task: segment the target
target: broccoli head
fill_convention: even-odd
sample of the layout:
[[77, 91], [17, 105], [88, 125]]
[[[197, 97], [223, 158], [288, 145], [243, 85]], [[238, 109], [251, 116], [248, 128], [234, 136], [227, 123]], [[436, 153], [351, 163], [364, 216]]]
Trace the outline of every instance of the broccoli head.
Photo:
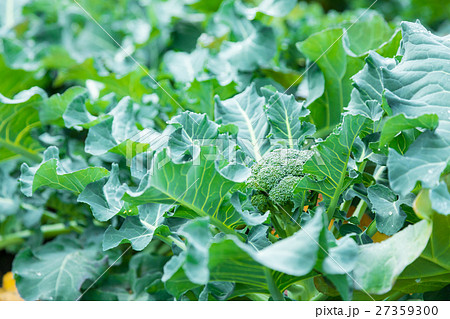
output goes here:
[[263, 212], [268, 210], [270, 205], [279, 205], [283, 206], [291, 202], [293, 197], [294, 187], [304, 175], [302, 169], [305, 162], [312, 156], [313, 152], [308, 150], [278, 149], [266, 154], [258, 163], [252, 165], [252, 173], [247, 181], [247, 185], [256, 191], [251, 200], [252, 204], [259, 210]]
[[255, 207], [260, 211], [262, 212], [266, 212], [269, 208], [269, 206], [268, 197], [263, 193], [255, 193], [251, 198], [251, 204]]

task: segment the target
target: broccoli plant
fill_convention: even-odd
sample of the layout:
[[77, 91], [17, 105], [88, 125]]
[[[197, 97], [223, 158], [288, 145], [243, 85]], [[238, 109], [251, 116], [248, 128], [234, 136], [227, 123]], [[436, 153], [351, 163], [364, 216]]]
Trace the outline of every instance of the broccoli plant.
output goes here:
[[450, 85], [449, 37], [434, 35], [418, 23], [389, 23], [372, 10], [323, 13], [317, 3], [290, 1], [203, 1], [132, 0], [122, 1], [53, 1], [56, 6], [48, 6], [48, 0], [20, 1], [4, 1], [0, 23], [0, 188], [0, 271], [12, 271], [20, 297], [27, 300], [369, 300], [426, 299], [448, 295], [450, 284]]
[[[253, 165], [251, 169], [251, 175], [247, 181], [247, 186], [255, 190], [251, 198], [251, 204], [261, 212], [271, 211], [272, 220], [278, 232], [286, 235], [292, 231], [298, 230], [298, 225], [292, 218], [291, 214], [295, 207], [294, 198], [294, 191], [296, 186], [304, 175], [303, 170], [303, 164], [312, 157], [313, 152], [308, 150], [282, 149], [277, 149], [268, 153], [258, 162]], [[291, 231], [286, 230], [291, 227]], [[293, 225], [289, 226], [291, 221]]]

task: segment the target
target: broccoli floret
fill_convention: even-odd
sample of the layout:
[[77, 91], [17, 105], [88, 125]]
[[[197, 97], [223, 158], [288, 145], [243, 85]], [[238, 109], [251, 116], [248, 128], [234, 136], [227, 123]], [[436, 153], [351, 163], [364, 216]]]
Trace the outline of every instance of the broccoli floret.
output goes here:
[[273, 203], [278, 204], [283, 206], [291, 201], [293, 197], [293, 192], [294, 188], [298, 183], [300, 181], [301, 177], [290, 175], [288, 175], [281, 180], [277, 185], [270, 190], [269, 194], [269, 198]]
[[251, 204], [255, 207], [261, 212], [266, 212], [269, 208], [269, 204], [268, 199], [266, 195], [262, 193], [257, 193], [251, 197]]
[[[261, 211], [265, 211], [259, 207], [268, 208], [260, 203], [264, 203], [278, 205], [285, 205], [292, 201], [294, 187], [304, 175], [302, 169], [305, 162], [312, 156], [313, 152], [306, 150], [301, 151], [290, 149], [277, 149], [267, 154], [257, 163], [252, 166], [252, 173], [247, 181], [247, 185], [257, 191], [253, 197], [257, 198], [251, 203]], [[262, 200], [264, 196], [265, 201]]]

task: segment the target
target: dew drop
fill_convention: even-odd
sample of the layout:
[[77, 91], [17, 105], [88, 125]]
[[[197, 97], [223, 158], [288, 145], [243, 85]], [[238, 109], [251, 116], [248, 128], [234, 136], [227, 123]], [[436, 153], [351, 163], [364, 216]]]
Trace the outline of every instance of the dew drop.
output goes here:
[[417, 278], [415, 281], [416, 283], [420, 283], [421, 282], [421, 278]]
[[37, 272], [36, 274], [37, 276], [41, 276], [43, 275], [39, 272]]
[[393, 215], [393, 212], [391, 211], [390, 210], [388, 214], [389, 216]]

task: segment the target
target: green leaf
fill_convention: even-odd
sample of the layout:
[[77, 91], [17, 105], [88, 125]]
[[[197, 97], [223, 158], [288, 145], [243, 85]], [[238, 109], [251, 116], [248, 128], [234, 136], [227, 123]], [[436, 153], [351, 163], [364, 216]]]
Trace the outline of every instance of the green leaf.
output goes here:
[[76, 201], [90, 205], [93, 214], [96, 219], [102, 221], [106, 221], [112, 218], [122, 210], [124, 203], [121, 199], [125, 191], [124, 189], [120, 187], [119, 174], [119, 167], [117, 164], [113, 164], [109, 177], [104, 177], [87, 185], [81, 192]]
[[379, 144], [381, 146], [387, 145], [398, 133], [404, 130], [420, 127], [425, 129], [434, 130], [438, 126], [439, 120], [438, 116], [435, 114], [424, 114], [415, 118], [408, 118], [403, 114], [398, 114], [387, 119], [383, 126], [380, 137]]
[[[397, 50], [399, 39], [397, 41], [393, 41], [393, 37], [400, 36], [399, 32], [391, 27], [389, 25], [380, 14], [373, 11], [362, 15], [360, 20], [352, 27], [348, 29], [344, 37], [344, 41], [346, 45], [346, 49], [350, 50], [353, 55], [358, 56], [364, 55], [370, 50], [384, 51], [385, 54], [390, 54], [387, 56], [394, 56]], [[391, 53], [387, 48], [391, 43], [393, 43], [393, 47]]]
[[296, 191], [303, 190], [315, 190], [323, 194], [326, 201], [331, 201], [329, 211], [329, 218], [333, 217], [335, 206], [343, 191], [352, 183], [352, 179], [348, 175], [347, 167], [355, 140], [368, 124], [369, 120], [363, 116], [359, 116], [346, 115], [341, 126], [336, 129], [325, 141], [319, 143], [315, 149], [316, 154], [303, 165], [303, 173], [310, 174], [314, 176], [316, 180], [311, 179], [309, 176], [305, 176], [296, 187]]
[[418, 23], [402, 22], [403, 46], [404, 52], [402, 60], [394, 69], [383, 69], [383, 80], [386, 89], [385, 93], [386, 99], [394, 114], [403, 114], [408, 117], [414, 118], [424, 114], [438, 114], [440, 121], [437, 133], [447, 137], [450, 130], [450, 118], [449, 113], [450, 101], [448, 97], [450, 90], [450, 82], [446, 76], [450, 71], [449, 43], [447, 38], [434, 35], [427, 31], [423, 26]]
[[442, 181], [438, 186], [430, 190], [430, 198], [433, 211], [434, 210], [443, 215], [449, 215], [450, 213], [450, 194], [447, 185]]
[[[87, 96], [87, 91], [84, 87], [74, 86], [67, 89], [64, 93], [60, 94], [58, 93], [53, 95], [43, 104], [39, 110], [39, 118], [43, 124], [56, 124], [60, 126], [64, 126], [63, 115], [65, 114], [66, 110], [72, 103], [77, 103], [74, 101], [78, 101], [79, 97]], [[69, 123], [68, 127], [74, 126], [70, 124]]]
[[407, 216], [406, 214], [400, 206], [404, 204], [411, 206], [415, 197], [413, 194], [409, 194], [402, 198], [398, 198], [397, 195], [388, 188], [380, 184], [379, 184], [368, 187], [368, 197], [372, 205], [372, 209], [375, 213], [376, 226], [379, 231], [387, 235], [392, 235], [398, 232], [403, 226]]
[[356, 264], [358, 255], [359, 247], [350, 235], [344, 237], [337, 241], [328, 229], [324, 228], [320, 237], [320, 242], [321, 251], [319, 252], [318, 265], [316, 265], [316, 269], [320, 270], [328, 280], [332, 282], [341, 295], [344, 300], [351, 300], [352, 298], [353, 288], [351, 279], [349, 275], [353, 270]]
[[125, 97], [108, 113], [111, 117], [90, 128], [85, 143], [85, 152], [95, 155], [100, 155], [109, 151], [125, 155], [129, 146], [120, 144], [133, 137], [139, 132], [136, 126], [136, 113], [134, 110], [134, 103], [129, 97]]
[[255, 86], [253, 84], [240, 93], [227, 100], [221, 101], [216, 97], [216, 120], [221, 124], [235, 124], [239, 129], [237, 136], [239, 146], [241, 146], [245, 152], [256, 160], [260, 160], [263, 154], [268, 150], [269, 144], [266, 138], [269, 132], [269, 125], [263, 107], [265, 103], [265, 99], [257, 94]]
[[233, 210], [223, 208], [222, 206], [229, 191], [234, 187], [236, 183], [222, 176], [216, 169], [216, 164], [212, 156], [216, 156], [214, 148], [201, 147], [201, 151], [197, 161], [193, 161], [180, 164], [173, 163], [167, 153], [167, 149], [165, 149], [155, 155], [152, 162], [152, 167], [141, 181], [139, 186], [135, 191], [127, 190], [123, 198], [125, 201], [135, 205], [139, 205], [147, 203], [156, 203], [173, 204], [177, 203], [193, 211], [199, 216], [210, 216], [212, 221], [216, 221], [220, 227], [226, 225], [224, 231], [227, 232], [228, 227], [233, 227], [239, 222], [240, 218], [239, 214]]
[[82, 127], [89, 123], [90, 123], [97, 119], [87, 111], [86, 102], [88, 95], [87, 89], [84, 92], [75, 96], [66, 106], [66, 108], [62, 116], [63, 120], [64, 120], [64, 124], [67, 128], [71, 128], [79, 126]]
[[174, 77], [177, 82], [193, 82], [203, 71], [206, 60], [208, 56], [208, 50], [204, 49], [195, 49], [192, 53], [180, 52], [168, 51], [164, 56], [164, 62], [165, 66]]
[[122, 243], [131, 243], [134, 250], [141, 251], [151, 242], [155, 234], [168, 231], [168, 227], [162, 225], [165, 219], [163, 216], [171, 207], [171, 205], [155, 204], [150, 203], [138, 207], [139, 211], [139, 216], [131, 216], [127, 217], [119, 229], [116, 230], [113, 226], [109, 226], [104, 235], [103, 242], [103, 250], [108, 250], [116, 247]]
[[255, 252], [254, 248], [250, 248], [239, 243], [239, 245], [255, 259], [259, 263], [269, 268], [294, 276], [303, 276], [309, 273], [313, 268], [316, 262], [319, 247], [318, 243], [319, 239], [319, 234], [324, 226], [323, 215], [318, 211], [315, 216], [304, 226], [297, 232], [291, 236], [265, 248]]
[[23, 156], [34, 161], [40, 161], [41, 159], [39, 152], [43, 149], [39, 142], [32, 138], [30, 134], [32, 129], [41, 126], [38, 113], [39, 107], [44, 104], [47, 97], [46, 93], [37, 86], [28, 90], [20, 92], [12, 100], [0, 94], [0, 118], [2, 118], [0, 125], [0, 161], [2, 161], [20, 156]]
[[263, 87], [261, 90], [267, 101], [267, 106], [266, 111], [268, 119], [271, 124], [272, 133], [276, 139], [280, 139], [290, 146], [288, 148], [294, 148], [294, 145], [298, 145], [298, 141], [302, 135], [302, 124], [299, 117], [306, 117], [310, 111], [303, 107], [303, 104], [296, 101], [294, 96], [276, 92], [275, 93]]
[[204, 218], [200, 218], [189, 222], [181, 227], [178, 233], [186, 238], [188, 242], [185, 261], [183, 265], [183, 269], [188, 278], [194, 283], [199, 284], [207, 284], [209, 280], [209, 271], [208, 267], [209, 255], [209, 248], [211, 243], [212, 237], [209, 227], [208, 219]]
[[106, 74], [96, 69], [94, 60], [93, 58], [89, 58], [80, 64], [74, 64], [65, 69], [61, 69], [55, 82], [55, 85], [60, 85], [66, 82], [73, 81], [79, 81], [92, 80], [104, 84], [101, 96], [111, 92], [115, 93], [120, 97], [130, 96], [135, 102], [141, 102], [142, 95], [150, 93], [143, 83], [142, 79], [148, 76], [145, 69], [137, 68], [132, 72], [120, 77], [113, 73]]
[[389, 155], [387, 163], [390, 186], [395, 192], [403, 196], [410, 192], [415, 186], [417, 181], [421, 181], [424, 188], [433, 188], [439, 184], [439, 179], [441, 174], [447, 166], [450, 159], [450, 139], [445, 139], [433, 132], [427, 131], [419, 136], [416, 140], [409, 148], [407, 152], [402, 156], [392, 149], [389, 150]]
[[230, 203], [232, 204], [233, 209], [235, 209], [239, 214], [246, 225], [250, 226], [254, 226], [259, 225], [263, 223], [268, 219], [269, 215], [269, 211], [268, 211], [264, 214], [259, 213], [258, 211], [254, 212], [250, 212], [247, 210], [243, 210], [240, 200], [239, 196], [239, 192], [234, 192], [230, 199]]
[[247, 240], [247, 244], [248, 244], [257, 250], [257, 251], [265, 248], [271, 245], [272, 244], [267, 237], [267, 234], [269, 227], [261, 224], [259, 225], [253, 226], [249, 232]]
[[234, 67], [241, 71], [253, 71], [259, 67], [267, 65], [274, 56], [276, 52], [276, 41], [274, 32], [272, 28], [257, 24], [257, 27], [253, 27], [243, 40], [238, 42], [234, 42], [224, 41], [222, 44], [221, 49], [218, 55], [221, 59], [228, 61]]
[[325, 86], [324, 93], [314, 101], [308, 98], [307, 103], [311, 113], [311, 122], [319, 129], [327, 129], [332, 128], [340, 122], [340, 115], [343, 110], [343, 107], [347, 105], [350, 99], [351, 87], [350, 76], [354, 74], [362, 65], [361, 61], [351, 57], [347, 57], [342, 40], [343, 30], [339, 28], [326, 30], [315, 34], [304, 41], [297, 44], [298, 49], [311, 61], [315, 61], [323, 74], [325, 82]]
[[433, 227], [430, 238], [427, 245], [419, 258], [416, 260], [403, 271], [398, 280], [395, 289], [408, 292], [422, 292], [441, 289], [450, 283], [450, 232], [448, 231], [450, 226], [450, 216], [447, 209], [444, 214], [436, 212], [432, 212], [430, 217]]
[[[319, 248], [318, 243], [318, 237], [323, 226], [323, 216], [320, 212], [315, 217], [299, 231], [292, 236], [258, 251], [250, 244], [244, 244], [233, 236], [227, 237], [221, 240], [213, 241], [209, 249], [209, 260], [208, 264], [209, 274], [209, 282], [224, 281], [230, 281], [245, 285], [246, 293], [268, 293], [268, 290], [264, 268], [268, 267], [276, 270], [281, 270], [286, 274], [275, 272], [274, 279], [277, 286], [282, 292], [295, 282], [312, 276], [312, 270], [316, 262]], [[177, 297], [182, 293], [197, 286], [197, 284], [191, 283], [184, 272], [180, 269], [184, 256], [180, 255], [173, 259], [175, 261], [166, 276], [166, 268], [164, 278], [166, 289]]]
[[227, 99], [231, 97], [237, 93], [234, 82], [228, 83], [225, 85], [215, 79], [201, 80], [194, 80], [186, 91], [186, 94], [190, 102], [186, 107], [188, 109], [193, 111], [197, 113], [206, 113], [209, 119], [214, 120], [214, 103], [215, 105], [214, 98], [217, 94], [222, 100]]
[[10, 98], [22, 91], [27, 90], [31, 87], [37, 86], [41, 87], [45, 86], [48, 81], [44, 78], [40, 78], [40, 74], [39, 70], [29, 70], [12, 68], [11, 66], [7, 64], [5, 60], [6, 58], [4, 54], [0, 54], [0, 73], [5, 76], [2, 77], [2, 82], [0, 86], [0, 91], [3, 96]]
[[[319, 96], [320, 90], [306, 100], [311, 113], [311, 121], [320, 130], [327, 132], [340, 122], [340, 115], [349, 102], [352, 90], [351, 83], [351, 77], [359, 71], [364, 65], [363, 60], [370, 50], [376, 50], [384, 55], [393, 56], [400, 40], [399, 34], [394, 32], [384, 21], [382, 17], [376, 14], [372, 14], [357, 22], [346, 30], [339, 28], [328, 29], [314, 34], [302, 42], [297, 43], [297, 47], [311, 62], [315, 62], [319, 67], [323, 75], [325, 83], [323, 94]], [[360, 108], [367, 109], [364, 105], [367, 99], [363, 99]], [[368, 32], [374, 32], [373, 36], [368, 37]], [[308, 85], [312, 88], [313, 83]], [[382, 92], [377, 90], [378, 95]], [[376, 53], [371, 56], [378, 56]]]
[[193, 160], [197, 158], [200, 152], [200, 147], [203, 145], [211, 145], [218, 136], [218, 125], [214, 122], [210, 121], [205, 114], [201, 115], [187, 111], [179, 115], [174, 117], [166, 123], [173, 125], [176, 129], [170, 136], [168, 143], [171, 152], [170, 155], [175, 164]]
[[381, 294], [389, 292], [392, 288], [397, 278], [407, 266], [417, 259], [425, 248], [430, 237], [432, 226], [428, 221], [424, 221], [411, 225], [384, 241], [380, 243], [369, 244], [360, 246], [360, 250], [356, 264], [352, 275], [354, 280], [355, 289], [368, 291], [368, 293]]
[[77, 194], [81, 193], [89, 183], [96, 181], [108, 175], [108, 171], [102, 167], [90, 167], [83, 169], [73, 170], [73, 171], [63, 167], [59, 160], [59, 151], [57, 147], [51, 146], [44, 152], [43, 161], [36, 166], [30, 167], [25, 163], [22, 164], [21, 169], [21, 176], [19, 180], [22, 192], [27, 196], [31, 196], [39, 187], [47, 186], [56, 189], [68, 190]]
[[152, 255], [144, 252], [142, 253], [133, 255], [130, 259], [128, 269], [122, 273], [115, 273], [115, 268], [111, 269], [102, 276], [93, 287], [86, 291], [82, 299], [83, 300], [116, 301], [136, 301], [173, 300], [173, 297], [165, 291], [160, 279], [163, 273], [163, 266], [169, 257], [161, 256]]
[[263, 0], [255, 7], [251, 8], [247, 7], [240, 1], [236, 2], [237, 11], [243, 13], [247, 18], [247, 19], [251, 20], [255, 19], [257, 13], [260, 12], [270, 16], [277, 17], [282, 17], [287, 15], [295, 6], [297, 2], [296, 0]]
[[85, 238], [78, 239], [73, 236], [61, 236], [54, 240], [46, 244], [35, 249], [26, 249], [20, 252], [15, 259], [13, 265], [13, 270], [15, 274], [16, 283], [22, 297], [26, 300], [64, 300], [73, 301], [78, 299], [81, 295], [81, 286], [88, 280], [96, 280], [102, 273], [106, 267], [107, 258], [102, 252], [100, 243], [101, 239], [101, 234], [86, 233]]
[[351, 99], [346, 109], [351, 114], [356, 115], [358, 114], [363, 115], [375, 121], [379, 120], [383, 114], [383, 109], [382, 109], [384, 85], [382, 77], [382, 68], [392, 69], [396, 64], [395, 58], [384, 58], [375, 52], [371, 51], [366, 58], [364, 68], [352, 77], [354, 89], [352, 90]]

